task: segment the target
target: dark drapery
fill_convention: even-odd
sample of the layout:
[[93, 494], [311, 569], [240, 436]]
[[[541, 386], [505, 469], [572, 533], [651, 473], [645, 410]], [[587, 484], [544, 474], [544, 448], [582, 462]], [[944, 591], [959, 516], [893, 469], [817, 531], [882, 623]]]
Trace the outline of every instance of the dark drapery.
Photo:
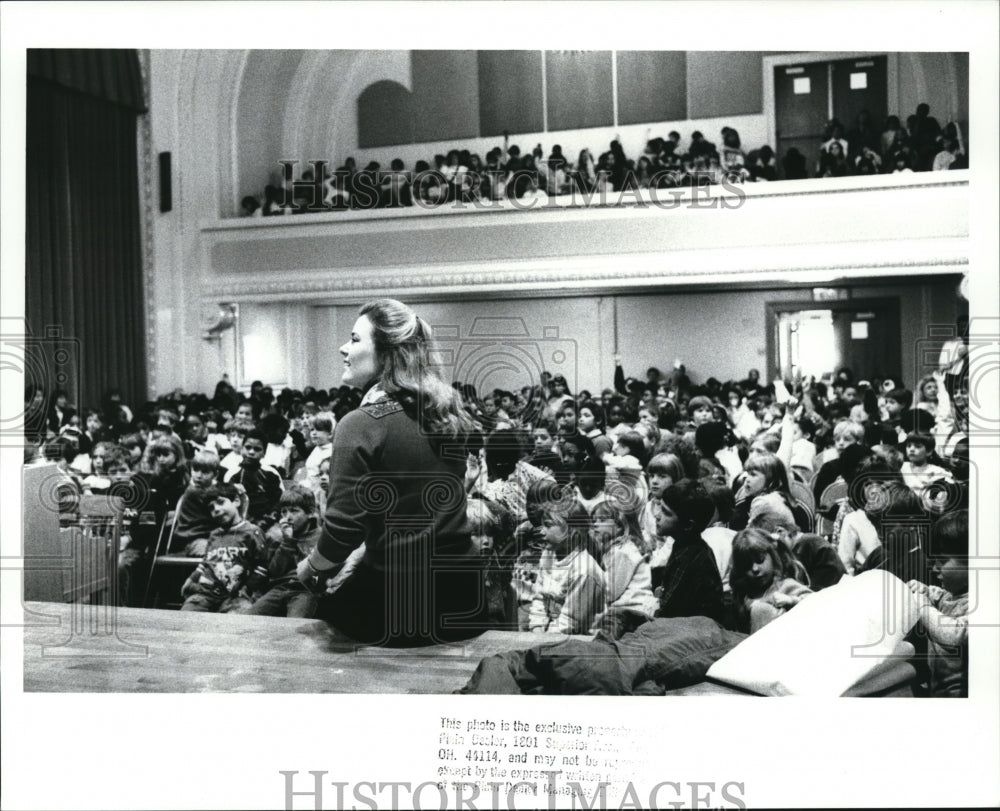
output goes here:
[[27, 51], [26, 166], [26, 316], [37, 356], [26, 363], [33, 371], [26, 383], [41, 383], [48, 392], [61, 385], [78, 405], [98, 407], [107, 388], [120, 387], [126, 402], [140, 406], [146, 399], [145, 332], [137, 152], [137, 116], [146, 111], [138, 55], [134, 50], [32, 50]]

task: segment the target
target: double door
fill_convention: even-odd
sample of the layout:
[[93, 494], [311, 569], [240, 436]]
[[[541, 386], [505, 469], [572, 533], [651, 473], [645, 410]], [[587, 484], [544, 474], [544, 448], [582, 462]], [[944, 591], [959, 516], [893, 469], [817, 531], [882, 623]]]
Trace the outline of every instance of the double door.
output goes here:
[[888, 85], [886, 55], [776, 66], [774, 70], [776, 151], [781, 173], [785, 156], [793, 146], [806, 158], [807, 177], [815, 176], [818, 153], [827, 123], [835, 117], [842, 124], [845, 135], [854, 128], [859, 112], [866, 110], [876, 131], [881, 131], [887, 115]]

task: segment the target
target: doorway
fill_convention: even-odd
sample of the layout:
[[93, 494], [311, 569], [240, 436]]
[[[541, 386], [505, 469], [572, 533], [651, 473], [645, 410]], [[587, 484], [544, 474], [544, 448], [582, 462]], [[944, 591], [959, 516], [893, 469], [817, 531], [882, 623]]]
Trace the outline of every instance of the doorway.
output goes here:
[[895, 62], [884, 55], [861, 54], [850, 56], [839, 54], [804, 54], [765, 58], [765, 114], [770, 114], [769, 126], [781, 174], [784, 178], [784, 159], [793, 148], [805, 158], [806, 177], [815, 177], [819, 151], [827, 122], [835, 117], [842, 125], [845, 135], [855, 127], [858, 114], [865, 109], [869, 113], [872, 126], [880, 133], [888, 112], [888, 100], [896, 80]]
[[769, 380], [814, 376], [818, 379], [828, 378], [838, 369], [846, 367], [852, 370], [855, 380], [899, 375], [901, 371], [901, 349], [899, 303], [898, 298], [880, 298], [817, 302], [776, 302], [767, 304], [767, 351]]

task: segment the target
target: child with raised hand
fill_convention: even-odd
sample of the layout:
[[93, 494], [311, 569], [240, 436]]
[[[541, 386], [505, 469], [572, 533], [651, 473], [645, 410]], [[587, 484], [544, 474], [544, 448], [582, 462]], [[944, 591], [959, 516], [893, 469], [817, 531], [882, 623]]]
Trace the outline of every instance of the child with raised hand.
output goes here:
[[216, 525], [209, 537], [204, 558], [182, 587], [181, 594], [186, 599], [180, 610], [216, 613], [245, 613], [253, 603], [253, 596], [262, 584], [255, 570], [263, 555], [264, 539], [259, 528], [242, 516], [242, 494], [236, 485], [220, 483], [207, 492]]
[[908, 585], [919, 605], [919, 622], [928, 635], [929, 651], [929, 695], [939, 697], [964, 697], [968, 695], [968, 510], [957, 510], [940, 517], [932, 531], [932, 543], [933, 571], [941, 585], [929, 586], [917, 580], [910, 580]]
[[650, 567], [641, 550], [642, 541], [637, 511], [612, 499], [598, 505], [591, 516], [590, 536], [593, 544], [602, 551], [602, 564], [605, 571], [605, 596], [606, 610], [595, 619], [594, 628], [603, 630], [615, 639], [647, 620], [653, 618], [658, 607], [658, 601], [652, 590]]
[[660, 603], [657, 617], [705, 616], [720, 621], [723, 616], [722, 583], [714, 553], [701, 536], [712, 520], [716, 507], [704, 486], [698, 481], [686, 479], [663, 489], [657, 530], [659, 534], [672, 537], [674, 542], [670, 556], [663, 568], [651, 566], [654, 587], [658, 588]]
[[787, 611], [812, 591], [800, 581], [805, 578], [804, 571], [784, 545], [773, 539], [762, 529], [751, 527], [739, 532], [733, 542], [732, 566], [730, 579], [737, 619], [737, 630], [755, 632]]
[[256, 574], [267, 578], [268, 588], [246, 612], [257, 615], [311, 618], [315, 616], [319, 600], [319, 583], [312, 592], [296, 576], [298, 565], [315, 547], [321, 532], [316, 500], [311, 490], [297, 485], [283, 492], [279, 500], [279, 522], [268, 532], [268, 539], [275, 537], [276, 543], [271, 547], [266, 561], [259, 564]]
[[546, 546], [540, 557], [538, 575], [529, 612], [529, 631], [541, 633], [584, 634], [591, 628], [595, 618], [604, 608], [604, 572], [590, 550], [589, 515], [583, 507], [576, 503], [565, 504], [559, 502], [547, 506], [542, 519], [542, 533]]

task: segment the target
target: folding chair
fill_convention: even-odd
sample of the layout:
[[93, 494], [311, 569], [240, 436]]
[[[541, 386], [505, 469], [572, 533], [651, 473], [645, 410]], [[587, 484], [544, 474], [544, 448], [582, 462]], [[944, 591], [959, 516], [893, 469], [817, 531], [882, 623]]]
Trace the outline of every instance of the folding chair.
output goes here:
[[816, 508], [814, 497], [812, 491], [809, 486], [797, 479], [789, 479], [789, 488], [792, 495], [798, 502], [808, 509], [811, 514], [815, 514]]
[[835, 523], [833, 519], [827, 517], [827, 513], [840, 501], [848, 496], [848, 488], [844, 480], [839, 478], [835, 482], [826, 487], [820, 497], [817, 513], [817, 534], [830, 538], [831, 542], [836, 544], [836, 539], [831, 538]]
[[808, 486], [799, 481], [794, 480], [789, 480], [789, 490], [794, 500], [801, 508], [805, 510], [809, 518], [809, 531], [814, 532], [816, 521], [815, 505], [812, 493]]
[[[176, 519], [186, 494], [182, 494], [174, 510], [168, 512], [160, 528], [143, 599], [143, 607], [156, 607], [179, 608], [183, 601], [180, 597], [180, 587], [201, 561], [201, 558], [168, 553], [176, 527]], [[174, 598], [166, 601], [165, 594], [176, 592]]]

